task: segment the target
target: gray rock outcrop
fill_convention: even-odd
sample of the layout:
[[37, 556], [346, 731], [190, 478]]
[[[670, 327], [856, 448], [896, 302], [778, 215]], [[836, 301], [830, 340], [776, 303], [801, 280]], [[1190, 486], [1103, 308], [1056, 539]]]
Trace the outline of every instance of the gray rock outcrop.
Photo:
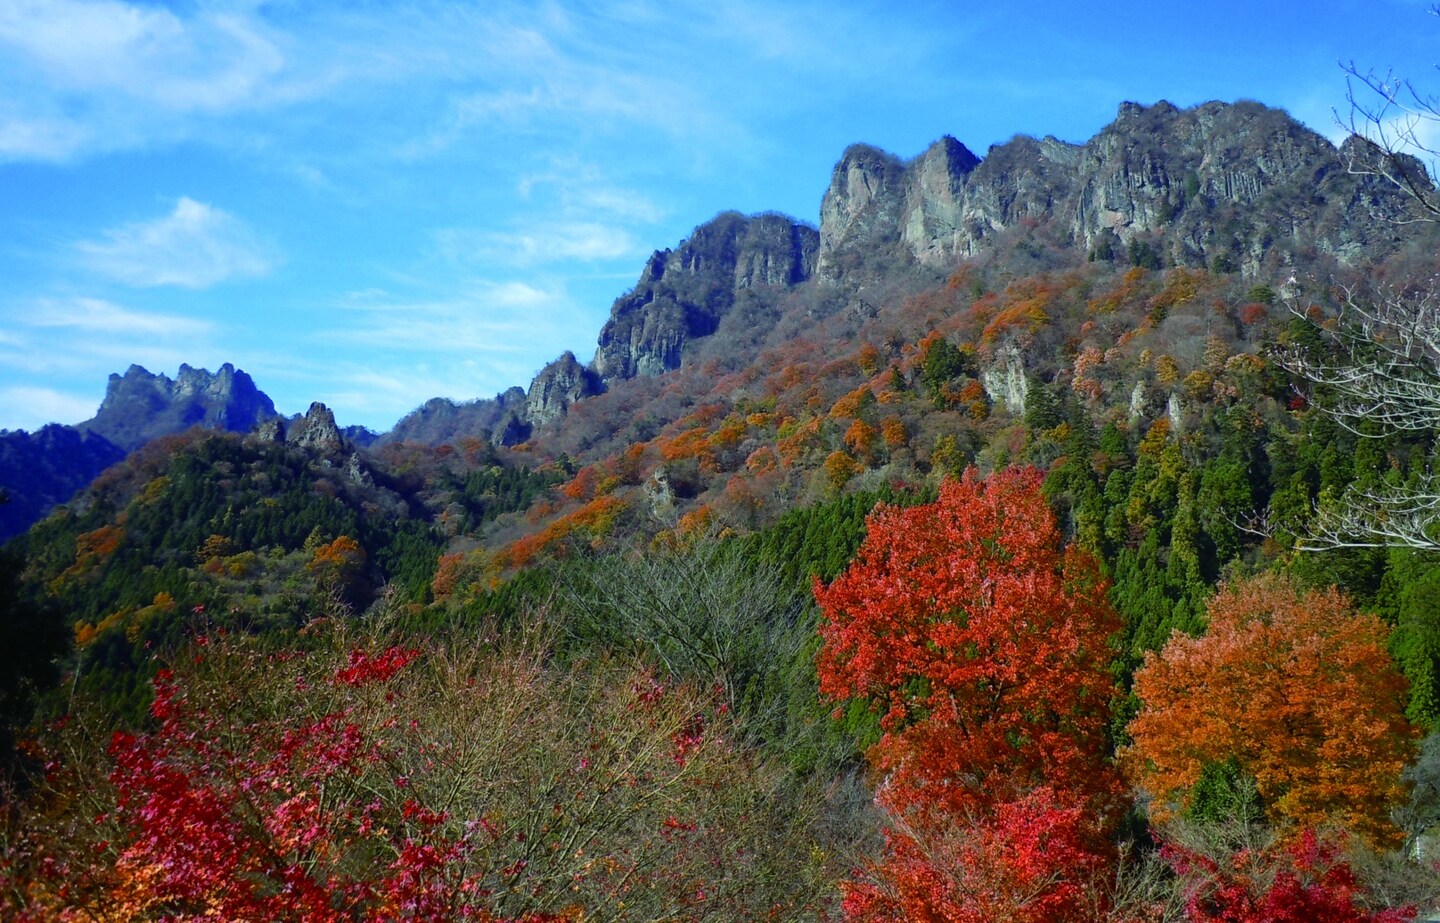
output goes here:
[[538, 426], [562, 416], [572, 403], [579, 399], [599, 393], [602, 389], [599, 379], [594, 373], [580, 364], [572, 352], [566, 351], [556, 360], [547, 365], [534, 379], [527, 393], [524, 408], [524, 417], [530, 424]]
[[115, 374], [110, 376], [105, 397], [94, 418], [76, 426], [81, 432], [95, 433], [129, 452], [154, 438], [179, 432], [197, 426], [234, 432], [250, 432], [259, 422], [279, 417], [270, 398], [258, 389], [249, 375], [226, 362], [215, 374], [182, 364], [174, 381], [163, 374], [153, 374], [139, 365], [132, 365], [123, 376]]
[[819, 275], [838, 280], [867, 254], [943, 266], [981, 251], [993, 237], [1026, 221], [1048, 222], [1059, 238], [1103, 255], [1143, 244], [1154, 247], [1162, 262], [1184, 265], [1221, 265], [1256, 273], [1267, 255], [1310, 248], [1348, 263], [1379, 256], [1398, 245], [1397, 220], [1409, 205], [1400, 192], [1384, 182], [1351, 173], [1346, 164], [1364, 155], [1365, 142], [1354, 138], [1339, 149], [1280, 110], [1251, 102], [1207, 103], [1184, 111], [1164, 101], [1151, 106], [1122, 103], [1115, 120], [1084, 145], [1022, 136], [992, 148], [981, 161], [953, 138], [943, 138], [909, 163], [862, 144], [848, 149], [837, 166], [821, 207]]
[[347, 452], [351, 449], [336, 423], [333, 412], [323, 403], [313, 402], [303, 417], [285, 427], [284, 440], [286, 444], [309, 450], [325, 456], [333, 456]]
[[679, 367], [686, 342], [714, 333], [742, 290], [760, 288], [789, 288], [811, 277], [820, 245], [817, 231], [776, 213], [748, 217], [727, 212], [699, 227], [674, 250], [656, 251], [648, 261], [634, 289], [614, 302], [610, 318], [602, 329], [591, 368], [602, 382], [659, 374]]

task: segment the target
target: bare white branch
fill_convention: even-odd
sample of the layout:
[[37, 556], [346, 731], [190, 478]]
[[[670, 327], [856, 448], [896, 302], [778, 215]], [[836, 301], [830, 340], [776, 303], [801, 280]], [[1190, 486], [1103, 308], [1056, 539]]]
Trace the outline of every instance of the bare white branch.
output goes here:
[[1428, 475], [1419, 486], [1351, 490], [1338, 500], [1318, 505], [1306, 535], [1300, 538], [1297, 548], [1310, 551], [1355, 548], [1400, 547], [1428, 551], [1440, 550], [1440, 480]]
[[[1382, 434], [1396, 430], [1423, 431], [1440, 427], [1440, 293], [1440, 281], [1433, 280], [1421, 289], [1392, 290], [1372, 299], [1361, 296], [1353, 287], [1341, 289], [1343, 296], [1338, 316], [1318, 323], [1339, 350], [1335, 359], [1316, 358], [1295, 347], [1276, 354], [1277, 361], [1293, 374], [1330, 389], [1338, 400], [1331, 412], [1338, 422], [1360, 435], [1375, 435], [1376, 423]], [[1319, 319], [1293, 299], [1289, 307], [1294, 314], [1315, 323]]]
[[[1372, 71], [1362, 71], [1352, 63], [1342, 66], [1347, 76], [1348, 116], [1335, 115], [1336, 123], [1350, 132], [1354, 140], [1344, 148], [1349, 156], [1348, 170], [1353, 174], [1381, 179], [1404, 192], [1417, 209], [1412, 217], [1395, 219], [1401, 224], [1440, 221], [1440, 196], [1431, 177], [1437, 153], [1427, 139], [1430, 124], [1440, 122], [1440, 101], [1417, 90], [1411, 81], [1389, 72], [1382, 76]], [[1432, 169], [1427, 170], [1425, 160], [1431, 161]]]

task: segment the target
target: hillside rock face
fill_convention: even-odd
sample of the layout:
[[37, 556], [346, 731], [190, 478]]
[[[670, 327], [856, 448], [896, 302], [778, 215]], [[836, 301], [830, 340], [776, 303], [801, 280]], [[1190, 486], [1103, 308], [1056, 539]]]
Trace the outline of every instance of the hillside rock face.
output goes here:
[[726, 212], [700, 227], [674, 250], [656, 251], [648, 261], [635, 288], [614, 303], [609, 320], [600, 333], [597, 351], [591, 367], [602, 382], [662, 373], [679, 367], [685, 343], [714, 332], [742, 289], [782, 289], [796, 286], [812, 276], [820, 246], [817, 231], [777, 214], [748, 217]]
[[563, 415], [570, 405], [576, 400], [599, 393], [602, 389], [600, 382], [594, 373], [580, 364], [572, 352], [566, 351], [560, 358], [549, 364], [535, 377], [527, 394], [524, 408], [526, 421], [535, 426], [542, 425]]
[[467, 436], [493, 440], [495, 433], [505, 431], [517, 416], [524, 413], [527, 400], [526, 391], [518, 386], [509, 389], [493, 398], [456, 402], [446, 398], [433, 398], [401, 419], [392, 430], [378, 438], [377, 443], [412, 442], [435, 445], [452, 442], [460, 437]]
[[1152, 246], [1161, 261], [1182, 265], [1215, 265], [1256, 273], [1267, 254], [1285, 258], [1309, 251], [1350, 263], [1385, 253], [1398, 242], [1394, 219], [1406, 213], [1405, 197], [1387, 184], [1349, 173], [1345, 167], [1359, 140], [1340, 150], [1281, 111], [1250, 102], [1231, 104], [1212, 102], [1184, 111], [1164, 101], [1151, 106], [1123, 103], [1115, 121], [1083, 145], [1024, 137], [993, 147], [981, 161], [953, 138], [943, 138], [909, 163], [864, 145], [848, 149], [837, 166], [821, 207], [819, 277], [838, 281], [862, 255], [878, 253], [940, 267], [980, 252], [995, 235], [1026, 221], [1047, 222], [1065, 240], [1105, 257], [1141, 243]]
[[123, 376], [115, 374], [110, 376], [105, 397], [94, 418], [78, 425], [77, 430], [98, 435], [129, 452], [152, 439], [198, 426], [234, 432], [250, 432], [259, 422], [279, 417], [270, 398], [258, 389], [249, 375], [226, 362], [215, 374], [182, 364], [174, 381], [162, 374], [152, 374], [139, 365], [132, 365]]
[[285, 427], [283, 440], [286, 444], [309, 450], [321, 455], [330, 456], [349, 451], [351, 448], [337, 425], [333, 412], [323, 403], [313, 402], [303, 417]]
[[279, 419], [267, 420], [255, 429], [254, 436], [263, 442], [274, 442], [301, 448], [331, 461], [346, 453], [353, 454], [355, 446], [338, 426], [333, 413], [325, 404], [313, 401], [307, 412], [288, 421]]

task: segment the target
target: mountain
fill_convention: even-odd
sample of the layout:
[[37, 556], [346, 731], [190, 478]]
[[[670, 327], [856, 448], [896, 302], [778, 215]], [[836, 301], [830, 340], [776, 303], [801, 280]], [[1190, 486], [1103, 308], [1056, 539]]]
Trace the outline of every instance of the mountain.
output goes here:
[[0, 487], [4, 493], [0, 508], [0, 543], [22, 533], [57, 504], [62, 503], [91, 482], [102, 471], [125, 456], [125, 451], [100, 435], [57, 424], [50, 424], [33, 433], [14, 431], [0, 432]]
[[[1208, 103], [1184, 110], [1162, 101], [1152, 106], [1123, 103], [1115, 120], [1083, 144], [1019, 136], [978, 156], [955, 138], [943, 138], [909, 161], [869, 145], [852, 145], [835, 165], [814, 226], [777, 214], [722, 213], [646, 261], [634, 286], [615, 300], [588, 365], [567, 352], [538, 372], [528, 387], [473, 401], [430, 400], [380, 436], [351, 428], [343, 434], [350, 447], [456, 443], [470, 438], [497, 448], [531, 443], [552, 456], [597, 457], [656, 437], [684, 416], [686, 407], [709, 398], [716, 377], [764, 375], [763, 362], [787, 361], [794, 343], [831, 351], [868, 335], [893, 356], [943, 322], [896, 314], [915, 298], [946, 301], [944, 311], [964, 311], [965, 299], [932, 293], [961, 284], [971, 299], [1004, 287], [1001, 282], [1072, 270], [1078, 266], [1207, 269], [1245, 289], [1291, 276], [1322, 278], [1425, 250], [1401, 238], [1407, 198], [1395, 188], [1347, 168], [1371, 152], [1355, 137], [1338, 148], [1278, 110], [1252, 102]], [[105, 458], [191, 426], [243, 432], [281, 417], [248, 375], [226, 363], [216, 374], [182, 365], [175, 381], [137, 366], [112, 377], [97, 416], [76, 428], [89, 441], [53, 453], [53, 459], [76, 458], [75, 470], [43, 485], [8, 475], [12, 529], [85, 482]], [[1075, 343], [1079, 324], [1032, 300], [1025, 303], [1034, 330], [997, 336], [998, 322], [976, 329], [969, 359], [988, 399], [1020, 413], [1033, 381], [1053, 379], [1071, 361], [1045, 344]], [[1211, 321], [1177, 316], [1167, 321], [1155, 351], [1195, 354]], [[1130, 403], [1137, 408], [1175, 397], [1172, 389], [1137, 384]], [[10, 458], [35, 456], [10, 435]], [[1245, 337], [1211, 329], [1232, 347]], [[52, 462], [30, 470], [58, 472], [69, 464]]]
[[952, 138], [943, 138], [909, 163], [867, 145], [851, 146], [837, 165], [821, 206], [819, 272], [822, 278], [841, 281], [850, 267], [878, 253], [939, 267], [983, 252], [1001, 233], [1025, 222], [1042, 222], [1077, 250], [1102, 255], [1148, 247], [1159, 265], [1230, 267], [1249, 275], [1323, 255], [1351, 264], [1382, 257], [1401, 244], [1397, 220], [1407, 214], [1408, 198], [1391, 185], [1348, 172], [1350, 159], [1363, 155], [1366, 142], [1354, 137], [1339, 149], [1280, 110], [1252, 102], [1210, 103], [1183, 110], [1163, 101], [1148, 107], [1128, 102], [1120, 106], [1116, 119], [1083, 145], [1021, 136], [991, 148], [982, 160]]
[[[523, 413], [527, 402], [526, 390], [516, 386], [492, 398], [457, 403], [447, 398], [435, 397], [401, 419], [392, 430], [380, 436], [379, 444], [403, 442], [430, 444], [450, 443], [468, 435], [490, 441], [493, 432], [498, 432], [497, 441], [505, 441], [506, 423]], [[520, 435], [507, 441], [518, 442], [525, 437]]]
[[599, 334], [595, 358], [585, 367], [569, 351], [539, 371], [526, 392], [515, 387], [495, 397], [460, 404], [441, 398], [433, 399], [401, 420], [381, 441], [447, 442], [467, 435], [485, 439], [497, 445], [512, 445], [528, 440], [533, 430], [559, 419], [575, 401], [601, 393], [608, 383], [640, 376], [656, 376], [680, 367], [687, 344], [716, 333], [737, 304], [794, 289], [813, 275], [820, 242], [816, 230], [775, 213], [748, 217], [728, 211], [703, 224], [676, 248], [653, 252], [633, 289], [614, 301], [610, 318]]
[[[258, 389], [250, 376], [226, 362], [216, 373], [182, 364], [175, 380], [133, 364], [124, 375], [111, 374], [104, 399], [94, 417], [74, 427], [52, 424], [36, 432], [0, 432], [0, 484], [7, 501], [0, 505], [0, 543], [18, 534], [91, 482], [99, 473], [149, 441], [197, 427], [233, 432], [248, 432], [263, 422], [280, 420], [271, 399]], [[367, 431], [345, 431], [352, 443], [364, 446], [375, 437]]]
[[1151, 106], [1124, 102], [1113, 122], [1083, 144], [1019, 136], [978, 156], [957, 140], [946, 136], [909, 161], [869, 145], [855, 144], [842, 153], [820, 205], [818, 229], [778, 214], [721, 213], [671, 249], [656, 251], [646, 262], [634, 287], [614, 302], [590, 363], [580, 372], [572, 355], [542, 369], [528, 389], [464, 404], [436, 399], [404, 418], [382, 441], [446, 442], [468, 434], [511, 446], [554, 421], [574, 404], [622, 381], [672, 372], [693, 357], [749, 350], [781, 325], [781, 301], [802, 302], [799, 311], [812, 317], [841, 307], [872, 314], [876, 303], [938, 283], [963, 260], [998, 262], [1013, 273], [1044, 271], [1085, 259], [1149, 267], [1203, 267], [1259, 279], [1376, 263], [1404, 249], [1401, 224], [1410, 200], [1392, 185], [1348, 170], [1351, 161], [1368, 156], [1367, 142], [1353, 137], [1338, 148], [1282, 111], [1253, 102], [1210, 102], [1185, 110], [1163, 101]]
[[685, 343], [717, 332], [721, 321], [745, 292], [790, 289], [813, 276], [820, 241], [817, 231], [781, 215], [767, 214], [748, 218], [729, 211], [704, 224], [674, 250], [657, 251], [650, 257], [635, 287], [613, 304], [610, 318], [601, 331], [591, 368], [605, 382], [645, 375], [657, 375], [680, 367]]
[[99, 435], [128, 451], [134, 449], [159, 436], [180, 432], [193, 426], [235, 432], [247, 432], [263, 421], [280, 417], [270, 398], [258, 389], [249, 375], [226, 362], [216, 373], [182, 364], [174, 381], [163, 374], [153, 374], [139, 365], [131, 365], [124, 375], [112, 374], [103, 400], [95, 416], [77, 426], [80, 431]]

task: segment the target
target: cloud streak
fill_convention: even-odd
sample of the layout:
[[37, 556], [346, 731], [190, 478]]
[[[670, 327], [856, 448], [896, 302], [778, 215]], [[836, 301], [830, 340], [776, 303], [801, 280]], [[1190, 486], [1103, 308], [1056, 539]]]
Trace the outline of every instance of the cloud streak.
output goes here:
[[562, 288], [547, 289], [519, 281], [499, 282], [472, 282], [465, 291], [453, 297], [431, 300], [395, 297], [383, 292], [367, 292], [350, 299], [344, 306], [344, 325], [321, 333], [320, 338], [361, 344], [389, 352], [419, 352], [439, 356], [461, 353], [479, 357], [521, 354], [535, 351], [536, 345], [554, 341], [556, 334], [573, 330], [576, 308]]
[[557, 356], [573, 341], [577, 330], [594, 331], [596, 320], [583, 314], [560, 282], [544, 285], [515, 281], [470, 281], [459, 295], [425, 299], [372, 290], [353, 294], [341, 304], [342, 324], [316, 334], [316, 339], [327, 344], [342, 343], [364, 349], [369, 358], [363, 367], [344, 362], [326, 370], [325, 380], [319, 383], [334, 401], [372, 418], [390, 413], [397, 417], [435, 396], [448, 396], [458, 400], [489, 397], [513, 385], [526, 385], [544, 362]]
[[550, 263], [591, 262], [637, 256], [641, 250], [634, 234], [624, 229], [603, 223], [582, 221], [544, 224], [521, 231], [505, 233], [458, 228], [444, 229], [436, 233], [437, 244], [447, 258], [460, 263], [477, 262], [512, 267], [527, 267]]
[[28, 326], [46, 328], [61, 327], [83, 332], [107, 334], [133, 334], [147, 337], [176, 338], [200, 336], [212, 332], [215, 326], [208, 321], [187, 317], [130, 310], [103, 299], [81, 297], [67, 300], [53, 299], [40, 299], [35, 306], [37, 310], [28, 322]]
[[183, 196], [169, 215], [151, 221], [131, 223], [103, 232], [100, 240], [82, 241], [74, 245], [84, 264], [93, 271], [134, 287], [176, 286], [199, 290], [226, 281], [267, 275], [278, 262], [272, 247], [261, 241], [242, 221], [219, 209]]
[[136, 310], [101, 299], [81, 297], [77, 298], [38, 298], [14, 306], [0, 317], [0, 321], [10, 329], [0, 340], [0, 367], [36, 376], [92, 373], [96, 388], [104, 383], [104, 375], [138, 363], [152, 369], [175, 368], [181, 362], [197, 363], [213, 352], [212, 342], [220, 329], [208, 320], [170, 314]]
[[287, 88], [287, 57], [281, 46], [283, 38], [241, 4], [218, 10], [202, 9], [185, 19], [166, 8], [107, 0], [13, 0], [0, 6], [0, 78], [8, 87], [10, 99], [0, 112], [0, 160], [67, 160], [90, 152], [142, 146], [154, 137], [184, 135], [183, 118], [263, 107], [293, 94]]
[[93, 397], [48, 388], [22, 385], [0, 387], [0, 402], [14, 409], [7, 415], [7, 423], [13, 427], [34, 432], [52, 421], [74, 425], [93, 416], [98, 405]]

